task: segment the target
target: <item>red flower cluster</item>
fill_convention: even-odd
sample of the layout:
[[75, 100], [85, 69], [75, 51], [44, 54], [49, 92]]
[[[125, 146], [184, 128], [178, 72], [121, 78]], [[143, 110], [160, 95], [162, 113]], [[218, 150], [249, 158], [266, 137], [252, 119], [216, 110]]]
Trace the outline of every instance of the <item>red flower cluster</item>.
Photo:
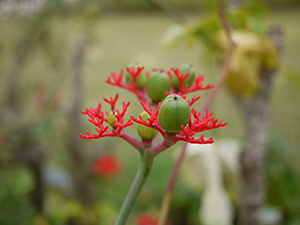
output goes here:
[[116, 157], [110, 154], [103, 154], [96, 158], [92, 165], [92, 170], [95, 174], [102, 175], [112, 175], [116, 173], [120, 170], [120, 164]]
[[[137, 70], [133, 67], [128, 67], [127, 70], [133, 77], [133, 83], [126, 83], [122, 82], [123, 70], [118, 74], [113, 72], [106, 82], [125, 88], [135, 93], [138, 98], [142, 99], [141, 104], [145, 111], [149, 114], [150, 118], [144, 120], [140, 115], [138, 119], [132, 116], [131, 115], [129, 120], [125, 123], [124, 115], [130, 103], [123, 103], [123, 107], [121, 112], [115, 109], [116, 102], [118, 98], [118, 94], [113, 98], [108, 99], [104, 98], [104, 101], [110, 104], [114, 115], [115, 115], [114, 125], [109, 131], [109, 125], [104, 125], [104, 122], [108, 122], [109, 113], [105, 113], [101, 111], [101, 102], [97, 108], [93, 108], [87, 109], [81, 113], [89, 115], [89, 121], [95, 125], [97, 133], [96, 134], [92, 134], [87, 131], [87, 135], [80, 134], [81, 138], [88, 139], [99, 138], [107, 136], [117, 136], [123, 138], [139, 150], [142, 150], [142, 142], [137, 140], [123, 130], [125, 128], [132, 125], [135, 122], [157, 130], [164, 138], [163, 142], [155, 146], [150, 147], [148, 150], [149, 153], [155, 155], [169, 147], [178, 141], [183, 141], [192, 143], [205, 144], [214, 142], [213, 138], [204, 139], [204, 135], [197, 138], [194, 137], [195, 134], [204, 131], [224, 126], [228, 123], [223, 123], [212, 117], [212, 113], [207, 110], [204, 116], [200, 115], [194, 108], [191, 108], [189, 122], [187, 126], [181, 126], [181, 131], [175, 134], [166, 132], [160, 125], [158, 119], [158, 115], [161, 103], [158, 103], [158, 106], [150, 108], [145, 92], [145, 88], [138, 89], [136, 86], [137, 77], [144, 67], [137, 67]], [[213, 87], [212, 85], [207, 85], [203, 86], [201, 83], [203, 76], [198, 76], [189, 88], [187, 85], [183, 86], [183, 80], [187, 77], [188, 73], [184, 75], [177, 69], [172, 68], [172, 69], [179, 79], [179, 90], [184, 93], [197, 90], [201, 90]], [[191, 107], [200, 97], [194, 96], [191, 101], [187, 101]], [[186, 96], [179, 93], [185, 100]]]
[[146, 96], [146, 92], [145, 88], [139, 89], [137, 87], [137, 78], [140, 73], [144, 68], [145, 67], [137, 67], [136, 69], [133, 67], [126, 67], [127, 71], [130, 73], [133, 78], [133, 82], [131, 83], [126, 83], [122, 81], [124, 70], [121, 70], [121, 72], [119, 74], [115, 72], [111, 74], [111, 76], [105, 81], [108, 83], [128, 90], [132, 92], [141, 100], [145, 101], [147, 100]]
[[[207, 110], [206, 115], [201, 119], [199, 114], [193, 107], [191, 110], [191, 115], [188, 127], [181, 126], [182, 131], [174, 135], [174, 141], [187, 141], [185, 142], [204, 144], [209, 143], [213, 143], [213, 138], [208, 138], [210, 139], [205, 140], [203, 134], [200, 138], [196, 139], [192, 136], [197, 132], [202, 132], [202, 131], [220, 127], [225, 125], [228, 123], [222, 123], [221, 120], [218, 124], [218, 119], [211, 117], [212, 113]], [[159, 124], [158, 119], [158, 114], [161, 103], [158, 104], [157, 110], [153, 106], [151, 110], [147, 101], [145, 105], [142, 101], [141, 104], [146, 112], [151, 116], [148, 119], [148, 121], [143, 120], [140, 115], [138, 119], [132, 116], [131, 117], [132, 121], [145, 125], [145, 126], [153, 128], [157, 130], [165, 137], [167, 133]], [[197, 101], [200, 97], [194, 96], [191, 101], [187, 101], [190, 106]], [[192, 115], [195, 118], [192, 122]], [[186, 96], [181, 96], [185, 99], [186, 99]]]
[[106, 136], [119, 136], [123, 128], [124, 128], [133, 124], [130, 119], [125, 123], [124, 124], [124, 119], [123, 117], [127, 109], [130, 104], [130, 102], [129, 101], [126, 105], [123, 101], [123, 110], [120, 112], [119, 110], [115, 110], [115, 104], [118, 98], [118, 94], [116, 94], [115, 98], [110, 97], [110, 100], [109, 100], [105, 98], [104, 99], [107, 103], [111, 104], [111, 109], [118, 114], [117, 115], [118, 120], [115, 121], [115, 127], [116, 128], [111, 131], [108, 130], [109, 126], [108, 125], [104, 126], [103, 123], [108, 121], [108, 112], [105, 117], [104, 112], [100, 111], [102, 106], [100, 102], [97, 108], [93, 108], [87, 109], [84, 111], [80, 111], [84, 114], [87, 114], [90, 118], [89, 117], [89, 122], [93, 123], [96, 127], [97, 126], [96, 130], [99, 134], [90, 134], [87, 130], [87, 136], [80, 134], [81, 138], [87, 139], [98, 138]]

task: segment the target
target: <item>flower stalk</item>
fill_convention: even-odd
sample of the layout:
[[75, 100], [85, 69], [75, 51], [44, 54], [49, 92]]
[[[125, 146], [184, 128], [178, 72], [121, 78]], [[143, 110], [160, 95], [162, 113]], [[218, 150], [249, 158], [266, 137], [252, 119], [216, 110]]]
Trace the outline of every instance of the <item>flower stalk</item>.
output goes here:
[[115, 225], [122, 225], [126, 224], [126, 222], [135, 203], [138, 196], [150, 173], [152, 166], [154, 157], [148, 154], [147, 151], [143, 151], [142, 153], [141, 151], [141, 158], [139, 168], [133, 182], [131, 187], [122, 205], [117, 219], [115, 223]]

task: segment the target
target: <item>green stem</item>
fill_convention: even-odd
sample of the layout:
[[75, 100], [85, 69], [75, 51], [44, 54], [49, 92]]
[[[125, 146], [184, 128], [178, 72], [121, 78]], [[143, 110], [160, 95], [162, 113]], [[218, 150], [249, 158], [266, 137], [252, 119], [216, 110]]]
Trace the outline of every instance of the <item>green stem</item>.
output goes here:
[[115, 223], [115, 225], [125, 225], [131, 211], [140, 192], [143, 186], [146, 181], [149, 174], [151, 170], [153, 162], [153, 157], [151, 156], [146, 152], [141, 152], [141, 159], [138, 171], [136, 175], [129, 191], [123, 203], [121, 208], [117, 219]]

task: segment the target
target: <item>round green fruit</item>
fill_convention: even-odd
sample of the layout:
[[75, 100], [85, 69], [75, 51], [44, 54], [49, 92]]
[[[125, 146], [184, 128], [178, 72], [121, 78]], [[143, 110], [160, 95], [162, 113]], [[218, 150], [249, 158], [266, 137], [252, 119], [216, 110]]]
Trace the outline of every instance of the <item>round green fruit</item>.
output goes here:
[[108, 122], [110, 126], [114, 127], [115, 123], [114, 120], [117, 120], [118, 122], [118, 119], [113, 112], [114, 111], [111, 111], [108, 116]]
[[[142, 70], [139, 74], [137, 78], [136, 85], [138, 89], [139, 89], [143, 88], [146, 84], [147, 80], [146, 73]], [[126, 70], [125, 73], [125, 78], [127, 83], [133, 83], [133, 78], [131, 74]], [[127, 67], [134, 67], [136, 71], [138, 66], [139, 65], [133, 64], [135, 65], [130, 65]]]
[[[191, 86], [195, 78], [196, 74], [192, 66], [188, 64], [184, 64], [179, 67], [179, 71], [180, 73], [184, 73], [184, 76], [188, 71], [189, 73], [188, 77], [183, 80], [183, 85], [184, 87], [187, 83], [189, 87]], [[172, 74], [172, 84], [175, 90], [179, 91], [179, 80], [175, 73], [173, 71]]]
[[[138, 124], [137, 127], [138, 134], [140, 135], [142, 139], [147, 140], [151, 140], [157, 135], [158, 131], [152, 128], [146, 126], [142, 124]], [[143, 112], [139, 114], [144, 119], [142, 120], [148, 121], [146, 120], [150, 117], [149, 114], [145, 111], [143, 111]]]
[[161, 127], [166, 131], [169, 133], [177, 133], [181, 131], [181, 125], [186, 126], [190, 118], [190, 107], [187, 101], [183, 99], [180, 95], [175, 94], [171, 94], [164, 99], [160, 107], [158, 115], [158, 119]]
[[148, 96], [155, 102], [159, 102], [163, 100], [166, 96], [165, 92], [169, 91], [171, 86], [170, 80], [168, 75], [166, 73], [162, 72], [154, 72], [149, 75], [148, 80], [146, 85], [147, 91]]

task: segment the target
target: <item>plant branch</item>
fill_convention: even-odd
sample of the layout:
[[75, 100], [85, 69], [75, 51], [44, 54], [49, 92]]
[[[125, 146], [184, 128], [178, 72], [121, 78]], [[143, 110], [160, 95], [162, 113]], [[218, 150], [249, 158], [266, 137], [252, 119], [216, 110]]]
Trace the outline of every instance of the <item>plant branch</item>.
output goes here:
[[142, 152], [143, 148], [142, 150], [142, 143], [134, 138], [126, 132], [123, 129], [120, 135], [120, 137], [127, 141], [130, 144], [140, 152]]
[[116, 223], [115, 221], [115, 225], [122, 225], [126, 224], [126, 222], [134, 205], [141, 190], [146, 181], [149, 174], [151, 170], [153, 162], [153, 157], [148, 154], [146, 153], [148, 152], [142, 152], [141, 155], [141, 159], [139, 168], [131, 187], [123, 203], [121, 208]]
[[[235, 45], [231, 38], [231, 32], [230, 27], [227, 21], [225, 16], [223, 7], [221, 7], [219, 11], [220, 19], [222, 23], [224, 29], [229, 39], [230, 43], [230, 47], [228, 51], [227, 55], [222, 71], [216, 84], [206, 99], [200, 110], [200, 114], [203, 114], [210, 104], [215, 97], [216, 94], [219, 90], [225, 79], [227, 75], [229, 70], [229, 66], [232, 59], [233, 54], [235, 47]], [[175, 164], [169, 179], [169, 183], [167, 187], [163, 198], [159, 217], [159, 221], [158, 225], [163, 225], [166, 223], [167, 217], [169, 210], [173, 191], [174, 187], [178, 174], [178, 172], [185, 155], [188, 143], [186, 141]]]
[[166, 223], [167, 219], [167, 215], [168, 215], [174, 187], [179, 169], [184, 158], [185, 153], [187, 148], [188, 143], [186, 142], [185, 142], [179, 157], [178, 158], [173, 169], [166, 189], [164, 194], [159, 217], [158, 225], [163, 225]]
[[219, 90], [225, 79], [228, 73], [231, 61], [235, 47], [236, 46], [231, 37], [231, 30], [229, 25], [227, 21], [225, 15], [224, 10], [222, 7], [219, 11], [220, 18], [227, 36], [229, 41], [230, 41], [230, 45], [225, 61], [222, 71], [215, 85], [215, 86], [209, 94], [206, 99], [200, 110], [200, 112], [202, 115], [205, 111], [207, 109], [214, 98], [216, 94]]

